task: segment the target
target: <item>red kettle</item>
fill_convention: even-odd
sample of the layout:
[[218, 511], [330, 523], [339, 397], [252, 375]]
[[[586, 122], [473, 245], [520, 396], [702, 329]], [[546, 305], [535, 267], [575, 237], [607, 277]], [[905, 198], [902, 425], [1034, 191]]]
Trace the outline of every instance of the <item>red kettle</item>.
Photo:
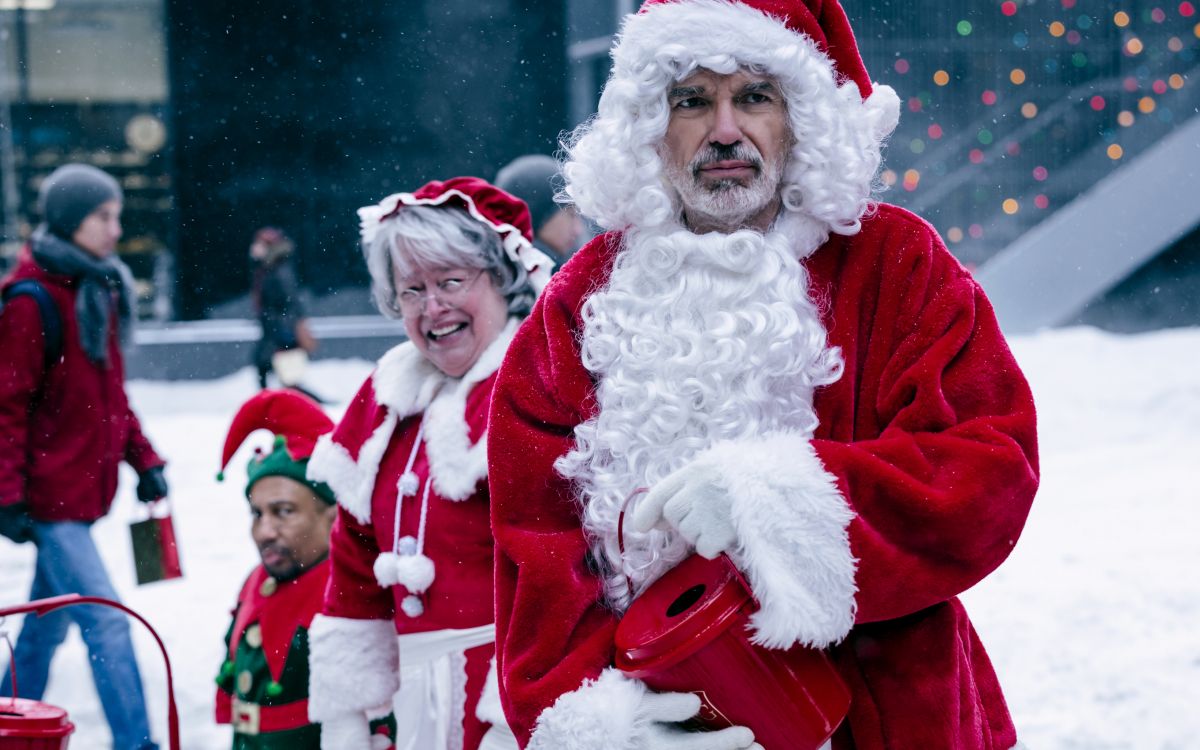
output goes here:
[[656, 691], [693, 692], [703, 700], [698, 722], [708, 730], [740, 725], [750, 728], [765, 750], [816, 750], [827, 742], [849, 711], [850, 693], [827, 656], [819, 650], [797, 646], [785, 651], [764, 649], [750, 642], [747, 619], [759, 608], [746, 581], [724, 554], [712, 560], [694, 554], [664, 575], [634, 600], [615, 630], [616, 667]]

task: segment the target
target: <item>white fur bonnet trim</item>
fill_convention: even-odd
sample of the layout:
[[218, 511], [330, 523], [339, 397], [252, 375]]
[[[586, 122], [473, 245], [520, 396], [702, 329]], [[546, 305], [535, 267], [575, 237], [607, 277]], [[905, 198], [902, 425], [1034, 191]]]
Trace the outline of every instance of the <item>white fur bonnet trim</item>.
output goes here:
[[549, 280], [554, 263], [546, 254], [534, 247], [518, 228], [510, 224], [493, 222], [480, 211], [470, 196], [458, 190], [452, 189], [432, 198], [416, 198], [412, 193], [397, 193], [387, 196], [377, 204], [360, 208], [357, 212], [360, 219], [360, 235], [364, 245], [370, 245], [378, 234], [383, 221], [396, 213], [400, 206], [441, 206], [452, 198], [457, 198], [464, 202], [471, 217], [495, 230], [502, 239], [503, 247], [508, 258], [526, 271], [536, 294], [540, 294]]

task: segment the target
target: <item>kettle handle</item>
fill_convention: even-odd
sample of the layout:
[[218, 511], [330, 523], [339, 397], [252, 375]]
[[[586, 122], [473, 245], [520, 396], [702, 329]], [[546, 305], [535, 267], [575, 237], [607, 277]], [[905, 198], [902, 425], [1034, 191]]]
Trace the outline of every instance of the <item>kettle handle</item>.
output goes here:
[[96, 604], [111, 607], [122, 611], [137, 620], [148, 629], [158, 644], [165, 662], [168, 697], [168, 726], [170, 750], [180, 750], [180, 735], [177, 705], [175, 701], [172, 670], [165, 644], [148, 621], [135, 611], [118, 602], [101, 597], [69, 594], [37, 600], [23, 604], [0, 608], [0, 618], [15, 614], [32, 612], [40, 616], [61, 608], [81, 604]]

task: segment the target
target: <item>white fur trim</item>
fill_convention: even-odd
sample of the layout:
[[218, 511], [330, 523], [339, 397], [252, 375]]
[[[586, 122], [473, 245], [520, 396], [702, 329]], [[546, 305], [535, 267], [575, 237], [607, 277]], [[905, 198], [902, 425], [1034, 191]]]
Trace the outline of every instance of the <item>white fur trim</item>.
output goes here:
[[322, 750], [372, 750], [369, 723], [366, 715], [360, 712], [354, 712], [326, 719], [322, 724], [320, 741]]
[[447, 378], [416, 347], [411, 341], [405, 341], [391, 349], [381, 357], [373, 377], [373, 388], [376, 401], [394, 411], [401, 419], [422, 412], [432, 400]]
[[328, 434], [319, 439], [308, 465], [307, 476], [310, 480], [327, 482], [333, 490], [339, 504], [361, 523], [370, 523], [372, 497], [379, 466], [399, 420], [424, 411], [426, 450], [435, 489], [444, 499], [463, 500], [472, 495], [477, 485], [487, 475], [486, 434], [473, 446], [469, 443], [469, 429], [465, 417], [466, 397], [472, 388], [497, 371], [521, 322], [515, 318], [509, 320], [497, 338], [486, 348], [472, 368], [460, 380], [449, 378], [434, 366], [409, 341], [394, 347], [381, 358], [372, 380], [376, 402], [388, 408], [385, 419], [360, 448], [357, 461]]
[[351, 713], [371, 710], [378, 706], [390, 703], [399, 686], [399, 649], [393, 620], [363, 620], [317, 615], [308, 631], [310, 648], [309, 717], [312, 722], [321, 722]]
[[475, 712], [476, 718], [483, 722], [498, 726], [507, 726], [507, 721], [503, 711], [498, 684], [498, 670], [494, 656], [490, 661], [484, 687], [477, 703]]
[[754, 439], [720, 442], [696, 457], [714, 467], [732, 498], [731, 514], [738, 537], [738, 546], [733, 555], [735, 564], [747, 574], [761, 609], [751, 617], [755, 643], [770, 648], [787, 648], [797, 644], [823, 648], [844, 638], [855, 622], [856, 560], [851, 553], [847, 527], [855, 515], [838, 490], [835, 478], [825, 470], [808, 439], [796, 433], [777, 433]]
[[440, 392], [426, 410], [424, 430], [427, 456], [435, 489], [441, 498], [457, 501], [464, 500], [473, 495], [479, 482], [487, 477], [487, 454], [486, 433], [472, 446], [470, 442], [469, 427], [465, 419], [466, 399], [475, 385], [489, 377], [498, 369], [519, 326], [519, 321], [512, 319], [470, 370], [458, 382], [452, 382]]
[[[309, 481], [323, 482], [329, 485], [338, 501], [345, 505], [341, 498], [349, 498], [358, 492], [358, 466], [343, 446], [334, 442], [330, 433], [326, 433], [318, 439], [306, 469], [306, 476]], [[360, 514], [351, 511], [356, 517]], [[366, 510], [369, 516], [369, 506]]]
[[634, 750], [636, 741], [641, 734], [636, 725], [639, 707], [647, 689], [641, 681], [628, 678], [612, 667], [603, 671], [597, 680], [586, 682], [575, 691], [563, 694], [539, 716], [526, 750]]
[[312, 481], [325, 481], [334, 491], [338, 503], [363, 525], [369, 523], [371, 516], [371, 501], [379, 465], [399, 419], [394, 411], [389, 410], [383, 421], [360, 448], [357, 462], [352, 459], [346, 448], [332, 440], [331, 434], [326, 434], [319, 439], [308, 465], [306, 476]]

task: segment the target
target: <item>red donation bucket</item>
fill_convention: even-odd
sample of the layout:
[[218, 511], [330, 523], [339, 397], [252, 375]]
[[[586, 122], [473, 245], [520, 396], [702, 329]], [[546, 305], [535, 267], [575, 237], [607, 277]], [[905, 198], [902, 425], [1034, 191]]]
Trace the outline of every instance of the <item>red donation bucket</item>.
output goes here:
[[765, 750], [816, 750], [829, 739], [848, 712], [850, 693], [823, 651], [797, 646], [789, 650], [770, 650], [752, 644], [747, 627], [749, 617], [758, 607], [742, 578], [725, 555], [709, 560], [694, 554], [663, 576], [634, 601], [615, 630], [616, 666], [627, 675], [640, 679], [657, 692], [694, 692], [703, 700], [698, 722], [710, 730], [739, 725], [749, 727]]
[[64, 709], [49, 704], [22, 698], [0, 698], [0, 750], [67, 750], [69, 735], [75, 730]]

